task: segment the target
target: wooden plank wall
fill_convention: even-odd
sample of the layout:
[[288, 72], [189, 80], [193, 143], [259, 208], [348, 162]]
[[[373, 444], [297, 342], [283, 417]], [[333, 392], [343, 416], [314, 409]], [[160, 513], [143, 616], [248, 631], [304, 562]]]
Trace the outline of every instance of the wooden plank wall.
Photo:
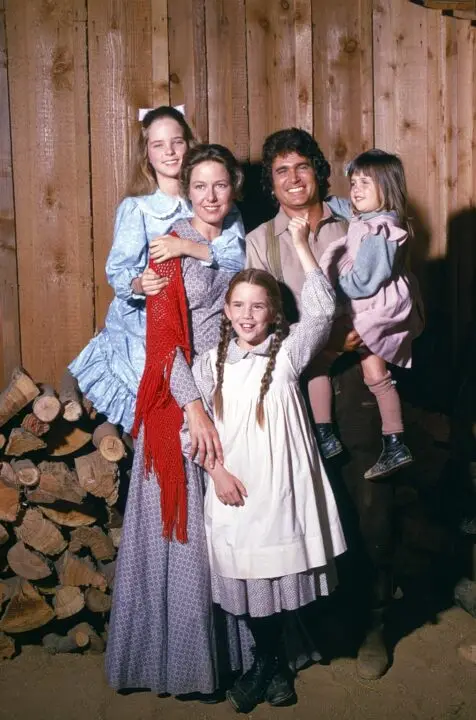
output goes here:
[[[342, 169], [355, 153], [374, 145], [400, 153], [405, 163], [418, 237], [415, 243], [416, 264], [439, 265], [448, 253], [452, 279], [450, 292], [446, 297], [431, 273], [424, 275], [427, 297], [451, 309], [455, 349], [474, 318], [474, 250], [471, 238], [476, 198], [476, 142], [475, 28], [467, 21], [448, 17], [403, 0], [112, 0], [0, 0], [0, 51], [8, 53], [8, 72], [0, 67], [0, 88], [11, 104], [0, 107], [0, 308], [4, 316], [0, 336], [0, 380], [20, 358], [37, 378], [56, 381], [67, 363], [102, 325], [111, 295], [103, 270], [111, 241], [115, 207], [123, 194], [138, 125], [137, 110], [163, 104], [185, 105], [187, 116], [200, 139], [226, 143], [245, 164], [257, 166], [266, 134], [295, 124], [313, 132], [333, 166], [332, 190], [343, 194], [348, 190]], [[12, 225], [12, 159], [16, 225]]]

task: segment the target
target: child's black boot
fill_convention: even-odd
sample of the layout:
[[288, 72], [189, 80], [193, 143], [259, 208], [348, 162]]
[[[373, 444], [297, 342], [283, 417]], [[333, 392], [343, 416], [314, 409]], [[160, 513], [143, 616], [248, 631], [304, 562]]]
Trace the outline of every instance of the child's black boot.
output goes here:
[[364, 477], [369, 480], [379, 480], [408, 465], [413, 462], [413, 457], [408, 447], [404, 444], [403, 433], [383, 435], [382, 438], [383, 449], [375, 465], [365, 472]]
[[372, 610], [372, 623], [360, 648], [358, 654], [356, 667], [359, 677], [366, 680], [374, 680], [378, 679], [384, 675], [388, 669], [390, 663], [388, 651], [384, 638], [383, 609]]
[[296, 703], [297, 698], [294, 686], [292, 674], [287, 664], [281, 661], [267, 689], [265, 696], [266, 701], [273, 707], [286, 706]]
[[321, 453], [325, 459], [329, 459], [339, 454], [344, 450], [341, 443], [334, 433], [332, 423], [315, 423], [315, 433], [318, 446]]
[[260, 703], [265, 699], [266, 693], [272, 680], [276, 674], [279, 665], [277, 657], [257, 653], [252, 667], [234, 683], [233, 687], [227, 691], [226, 696], [229, 701], [236, 711], [240, 713], [249, 713]]

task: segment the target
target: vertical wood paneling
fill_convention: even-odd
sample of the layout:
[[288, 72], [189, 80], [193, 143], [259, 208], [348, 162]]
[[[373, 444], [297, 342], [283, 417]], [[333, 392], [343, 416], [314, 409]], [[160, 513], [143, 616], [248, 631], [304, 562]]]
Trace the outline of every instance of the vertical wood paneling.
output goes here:
[[7, 44], [9, 51], [9, 78], [16, 219], [22, 360], [26, 368], [43, 381], [57, 381], [67, 364], [91, 337], [93, 326], [93, 298], [91, 242], [86, 46], [86, 0], [65, 0], [61, 2], [32, 3], [27, 0], [8, 0], [7, 5]]
[[240, 160], [247, 161], [249, 153], [249, 143], [247, 91], [245, 0], [236, 0], [232, 3], [222, 0], [206, 0], [206, 29], [209, 138], [211, 142], [218, 142], [230, 148]]
[[170, 0], [168, 5], [169, 23], [169, 59], [170, 81], [170, 99], [172, 105], [185, 105], [185, 115], [187, 120], [193, 128], [198, 139], [203, 142], [208, 141], [207, 59], [205, 20], [205, 0]]
[[[428, 41], [428, 26], [432, 12], [402, 0], [380, 0], [374, 11], [374, 77], [375, 99], [375, 145], [385, 150], [396, 152], [402, 157], [407, 175], [410, 200], [424, 226], [430, 226], [430, 214], [436, 206], [437, 197], [429, 197], [428, 179], [431, 171], [428, 130], [428, 94], [435, 79], [429, 76], [428, 68], [430, 45]], [[435, 255], [439, 249], [430, 246], [429, 255]], [[432, 113], [437, 108], [429, 108]]]
[[373, 146], [374, 142], [373, 125], [372, 41], [372, 0], [360, 0], [350, 3], [345, 0], [335, 0], [325, 3], [320, 0], [313, 0], [314, 39], [313, 44], [314, 86], [314, 134], [332, 166], [332, 193], [348, 195], [348, 184], [343, 172], [345, 164], [358, 153]]
[[0, 97], [2, 101], [0, 105], [0, 387], [3, 387], [10, 375], [12, 370], [20, 361], [20, 348], [17, 265], [12, 174], [12, 160], [10, 126], [5, 23], [4, 0], [0, 0]]
[[[260, 160], [262, 144], [268, 134], [282, 128], [301, 124], [312, 132], [312, 57], [310, 37], [310, 0], [246, 0], [248, 91], [248, 103], [250, 110], [250, 157], [253, 162]], [[296, 45], [303, 38], [302, 45]]]
[[101, 328], [113, 293], [106, 281], [104, 269], [112, 240], [115, 210], [126, 189], [130, 160], [139, 128], [137, 117], [139, 108], [150, 108], [161, 102], [168, 102], [168, 70], [166, 56], [166, 0], [136, 0], [126, 3], [121, 0], [88, 0], [90, 118], [95, 284], [95, 312], [96, 326]]

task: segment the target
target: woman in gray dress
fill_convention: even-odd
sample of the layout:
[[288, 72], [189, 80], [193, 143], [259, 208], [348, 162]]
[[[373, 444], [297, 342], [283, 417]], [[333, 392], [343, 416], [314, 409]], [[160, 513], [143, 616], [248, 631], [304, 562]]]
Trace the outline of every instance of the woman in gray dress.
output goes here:
[[[148, 688], [157, 693], [184, 694], [194, 693], [211, 694], [218, 688], [220, 672], [249, 666], [252, 660], [250, 650], [252, 640], [244, 624], [240, 627], [231, 617], [213, 611], [203, 512], [203, 470], [189, 459], [184, 459], [186, 495], [186, 543], [164, 537], [161, 489], [154, 474], [147, 472], [143, 425], [137, 438], [131, 480], [117, 565], [106, 660], [108, 682], [116, 689]], [[221, 145], [201, 145], [190, 150], [184, 160], [181, 173], [182, 193], [191, 201], [194, 217], [177, 221], [172, 230], [180, 238], [211, 246], [222, 230], [222, 224], [241, 188], [243, 175], [233, 155]], [[233, 273], [215, 268], [191, 257], [182, 257], [181, 270], [187, 305], [192, 359], [216, 345], [219, 338], [219, 325], [226, 290]], [[194, 448], [200, 457], [221, 458], [221, 446], [215, 429], [205, 412], [185, 353], [177, 347], [170, 377], [170, 391], [177, 404], [186, 414]], [[168, 258], [174, 257], [173, 243], [168, 243]], [[176, 257], [181, 256], [178, 239]], [[216, 630], [219, 625], [219, 644]]]

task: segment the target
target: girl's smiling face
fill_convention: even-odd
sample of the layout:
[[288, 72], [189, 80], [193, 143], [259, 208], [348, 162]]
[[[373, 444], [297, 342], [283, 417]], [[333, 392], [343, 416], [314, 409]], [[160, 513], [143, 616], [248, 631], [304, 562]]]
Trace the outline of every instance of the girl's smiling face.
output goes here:
[[365, 213], [377, 211], [383, 206], [383, 199], [378, 186], [373, 178], [363, 173], [354, 173], [350, 179], [350, 197], [352, 204], [358, 213]]
[[187, 143], [183, 136], [183, 130], [177, 121], [168, 117], [156, 119], [149, 127], [147, 144], [148, 156], [150, 163], [154, 169], [160, 186], [160, 177], [171, 179], [177, 178], [181, 168], [183, 157], [188, 148]]
[[245, 350], [251, 349], [262, 343], [269, 336], [270, 326], [274, 320], [274, 314], [270, 306], [268, 295], [264, 287], [246, 282], [240, 282], [233, 290], [229, 303], [225, 304], [224, 311], [238, 337], [238, 345]]

